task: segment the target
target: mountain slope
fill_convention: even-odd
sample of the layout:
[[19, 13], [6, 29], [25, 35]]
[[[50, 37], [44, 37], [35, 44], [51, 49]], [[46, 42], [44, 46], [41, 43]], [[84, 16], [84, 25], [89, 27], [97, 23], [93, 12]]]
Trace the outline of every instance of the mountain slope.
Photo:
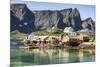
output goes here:
[[76, 8], [72, 9], [72, 8], [60, 10], [44, 10], [36, 11], [32, 11], [27, 8], [27, 5], [23, 4], [11, 4], [11, 31], [17, 30], [23, 33], [30, 33], [36, 31], [50, 29], [55, 28], [64, 29], [66, 27], [72, 27], [75, 31], [85, 28], [89, 29], [93, 31], [95, 30], [95, 23], [91, 18], [87, 18], [87, 19], [82, 21], [81, 18], [79, 10]]
[[88, 18], [82, 21], [82, 25], [83, 29], [88, 29], [94, 31], [95, 31], [95, 21], [93, 21], [91, 17]]
[[34, 24], [34, 22], [35, 18], [33, 13], [29, 10], [25, 4], [11, 4], [11, 31], [15, 30], [19, 30], [21, 32], [25, 33], [29, 33], [36, 30], [36, 28]]

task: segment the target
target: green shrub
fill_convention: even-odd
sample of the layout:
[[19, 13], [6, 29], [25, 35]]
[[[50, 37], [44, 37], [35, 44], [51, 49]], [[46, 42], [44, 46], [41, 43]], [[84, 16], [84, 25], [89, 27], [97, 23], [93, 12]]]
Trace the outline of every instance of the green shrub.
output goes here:
[[56, 34], [60, 34], [64, 31], [63, 30], [56, 28], [57, 29], [52, 29], [49, 31], [45, 30], [33, 32], [35, 35], [49, 35]]

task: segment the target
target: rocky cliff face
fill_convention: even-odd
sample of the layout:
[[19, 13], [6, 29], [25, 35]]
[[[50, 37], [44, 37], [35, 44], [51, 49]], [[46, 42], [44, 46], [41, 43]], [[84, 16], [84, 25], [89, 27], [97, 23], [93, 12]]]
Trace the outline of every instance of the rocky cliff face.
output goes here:
[[60, 10], [51, 10], [53, 11], [49, 10], [35, 11], [30, 11], [25, 4], [11, 4], [11, 31], [15, 30], [19, 30], [21, 32], [26, 33], [30, 33], [38, 30], [42, 30], [51, 29], [53, 27], [63, 29], [66, 27], [72, 27], [75, 31], [76, 29], [76, 31], [81, 29], [84, 28], [88, 28], [92, 30], [96, 29], [95, 28], [94, 22], [95, 23], [91, 18], [89, 18], [87, 19], [82, 21], [80, 15], [80, 14], [77, 8], [73, 9], [72, 8]]
[[25, 33], [29, 33], [36, 30], [36, 28], [34, 24], [34, 22], [35, 18], [33, 13], [29, 10], [25, 4], [11, 4], [11, 31], [15, 30], [19, 30], [21, 32]]
[[81, 25], [82, 24], [80, 14], [77, 8], [74, 9], [70, 8], [69, 9], [65, 9], [60, 11], [63, 16], [63, 22], [67, 25], [65, 26], [70, 26], [74, 28], [76, 30], [78, 30], [82, 28]]
[[49, 28], [56, 27], [60, 28], [61, 27], [57, 24], [62, 23], [60, 24], [64, 23], [62, 21], [62, 16], [59, 11], [51, 11], [48, 10], [44, 11], [37, 11], [33, 12], [35, 15], [35, 25], [37, 28], [37, 29], [41, 30]]
[[94, 31], [95, 31], [95, 21], [93, 21], [91, 17], [88, 18], [82, 21], [82, 25], [83, 29], [88, 29]]

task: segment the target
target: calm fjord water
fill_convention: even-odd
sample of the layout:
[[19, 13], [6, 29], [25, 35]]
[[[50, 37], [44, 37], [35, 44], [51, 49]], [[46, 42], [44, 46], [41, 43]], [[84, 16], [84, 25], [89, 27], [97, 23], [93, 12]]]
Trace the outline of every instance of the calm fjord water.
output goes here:
[[36, 65], [50, 64], [54, 64], [69, 63], [84, 62], [94, 62], [95, 60], [95, 50], [93, 49], [66, 49], [68, 48], [60, 49], [48, 49], [44, 48], [38, 49], [40, 48], [36, 49], [28, 50], [29, 49], [24, 49], [12, 48], [11, 51], [11, 58], [10, 56], [11, 60], [11, 65], [12, 67], [15, 66], [21, 66]]

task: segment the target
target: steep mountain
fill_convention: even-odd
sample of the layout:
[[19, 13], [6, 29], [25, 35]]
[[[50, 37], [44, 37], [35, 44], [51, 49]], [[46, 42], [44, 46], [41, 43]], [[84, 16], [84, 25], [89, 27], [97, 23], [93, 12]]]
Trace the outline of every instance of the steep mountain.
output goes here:
[[29, 10], [25, 4], [11, 4], [11, 16], [10, 14], [11, 18], [11, 31], [18, 30], [21, 32], [25, 33], [29, 33], [36, 30], [36, 28], [34, 24], [34, 22], [35, 18], [33, 13]]
[[91, 17], [88, 18], [82, 21], [82, 25], [83, 29], [88, 29], [92, 31], [95, 31], [95, 21], [93, 21]]
[[53, 11], [48, 10], [44, 11], [37, 11], [33, 12], [35, 15], [35, 25], [37, 28], [37, 29], [41, 30], [54, 27], [59, 27], [60, 28], [58, 24], [58, 23], [62, 23], [60, 24], [64, 23], [62, 21], [62, 16], [59, 11]]
[[72, 27], [75, 31], [79, 30], [83, 28], [88, 28], [92, 30], [96, 30], [94, 29], [95, 27], [95, 23], [91, 18], [87, 18], [87, 19], [82, 21], [80, 15], [80, 14], [77, 8], [72, 9], [72, 8], [65, 9], [61, 10], [42, 10], [32, 11], [28, 9], [27, 5], [23, 4], [11, 4], [11, 31], [18, 30], [20, 32], [25, 33], [29, 33], [40, 30], [43, 30], [55, 28], [64, 29], [66, 27]]
[[81, 24], [81, 19], [80, 14], [77, 8], [71, 9], [73, 8], [68, 8], [70, 9], [65, 9], [60, 11], [63, 16], [63, 22], [67, 25], [65, 26], [70, 26], [76, 30], [78, 30], [82, 28], [81, 26], [82, 22]]
[[52, 11], [48, 10], [42, 11], [33, 11], [33, 12], [35, 15], [35, 24], [38, 29], [45, 29], [55, 27], [59, 27], [57, 28], [63, 29], [67, 26], [71, 27], [70, 26], [72, 27], [76, 30], [83, 28], [81, 26], [81, 20], [79, 12], [75, 7], [75, 9], [69, 8], [70, 9], [58, 10]]

